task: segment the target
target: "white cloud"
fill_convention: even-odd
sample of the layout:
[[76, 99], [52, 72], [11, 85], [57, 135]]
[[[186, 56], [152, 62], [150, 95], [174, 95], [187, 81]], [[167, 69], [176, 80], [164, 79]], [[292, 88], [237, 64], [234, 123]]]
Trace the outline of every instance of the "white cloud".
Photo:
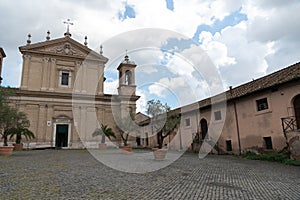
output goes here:
[[118, 88], [119, 81], [118, 80], [108, 79], [104, 82], [104, 93], [107, 94], [117, 94], [118, 92], [117, 88]]
[[141, 65], [143, 66], [139, 66], [136, 68], [136, 72], [144, 72], [148, 74], [150, 74], [158, 72], [157, 68], [156, 68], [152, 66], [149, 66], [145, 65], [147, 66], [143, 65], [145, 66]]
[[[209, 56], [210, 58], [218, 68], [222, 66], [236, 64], [235, 58], [233, 57], [229, 57], [228, 54], [227, 46], [223, 43], [219, 42], [215, 40], [210, 32], [207, 32], [203, 31], [199, 36], [199, 41], [202, 43], [201, 46], [204, 50]], [[215, 34], [218, 35], [219, 33]]]
[[[218, 69], [228, 85], [237, 85], [299, 61], [300, 40], [299, 39], [300, 25], [299, 21], [300, 15], [300, 4], [298, 0], [282, 1], [255, 0], [247, 1], [226, 0], [204, 1], [192, 0], [188, 1], [182, 0], [174, 0], [174, 11], [167, 10], [165, 0], [142, 1], [138, 0], [129, 0], [125, 2], [134, 7], [136, 17], [119, 20], [118, 13], [124, 11], [125, 1], [113, 0], [107, 0], [99, 1], [95, 0], [87, 1], [79, 0], [75, 2], [68, 0], [55, 0], [47, 4], [43, 2], [31, 0], [24, 1], [8, 0], [2, 0], [0, 4], [0, 18], [5, 20], [0, 20], [0, 42], [7, 55], [4, 61], [3, 71], [4, 85], [19, 86], [21, 71], [22, 58], [18, 50], [18, 46], [25, 45], [28, 33], [32, 33], [32, 43], [44, 41], [48, 29], [51, 33], [51, 38], [62, 37], [66, 28], [62, 22], [68, 18], [74, 22], [74, 26], [70, 27], [73, 39], [84, 43], [84, 35], [88, 36], [88, 46], [98, 52], [100, 43], [104, 44], [104, 55], [108, 57], [113, 64], [104, 69], [116, 71], [117, 66], [123, 58], [126, 49], [128, 49], [130, 58], [138, 64], [137, 71], [151, 75], [153, 82], [162, 80], [162, 84], [168, 84], [175, 89], [197, 88], [196, 97], [207, 95], [208, 92], [199, 92], [204, 85], [215, 88], [215, 80], [219, 79], [214, 68]], [[171, 36], [169, 31], [158, 31], [152, 28], [164, 29], [177, 32], [189, 38], [193, 37], [199, 25], [204, 24], [211, 25], [217, 20], [221, 20], [241, 8], [242, 13], [247, 15], [248, 20], [231, 27], [227, 26], [221, 31], [213, 35], [207, 32], [202, 32], [199, 37], [203, 48], [213, 62], [196, 46], [191, 47], [168, 58], [166, 66], [170, 73], [170, 77], [158, 78], [157, 74], [161, 75], [160, 69], [153, 66], [166, 58], [158, 47], [166, 44], [167, 39]], [[117, 80], [108, 79], [105, 83], [105, 93], [117, 93]], [[160, 88], [152, 93], [163, 94]], [[119, 37], [113, 37], [128, 31], [133, 31], [123, 34]], [[181, 37], [177, 34], [172, 34], [176, 39]], [[177, 83], [181, 81], [185, 81], [182, 86]], [[148, 28], [138, 31], [133, 30]]]
[[136, 103], [136, 112], [141, 112], [145, 113], [147, 104], [147, 95], [145, 91], [138, 89], [136, 91], [136, 95], [140, 96], [139, 100]]

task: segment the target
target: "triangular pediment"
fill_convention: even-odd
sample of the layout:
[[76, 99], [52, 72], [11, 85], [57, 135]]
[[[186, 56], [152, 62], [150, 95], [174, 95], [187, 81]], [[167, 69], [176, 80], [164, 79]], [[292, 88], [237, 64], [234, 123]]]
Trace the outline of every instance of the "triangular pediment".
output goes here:
[[87, 58], [100, 60], [107, 61], [108, 59], [102, 55], [101, 55], [84, 45], [80, 43], [69, 37], [65, 37], [52, 40], [37, 43], [19, 47], [21, 53], [28, 52], [34, 53], [37, 54], [48, 54], [60, 56], [68, 56], [83, 58]]

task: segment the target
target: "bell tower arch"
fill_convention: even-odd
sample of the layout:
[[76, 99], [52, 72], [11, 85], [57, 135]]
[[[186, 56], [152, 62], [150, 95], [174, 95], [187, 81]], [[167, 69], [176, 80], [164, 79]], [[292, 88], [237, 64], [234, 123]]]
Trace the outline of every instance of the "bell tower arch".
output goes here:
[[128, 95], [130, 96], [135, 95], [136, 90], [135, 79], [135, 69], [136, 65], [134, 61], [129, 60], [129, 55], [128, 57], [127, 53], [124, 59], [117, 68], [119, 72], [119, 81], [118, 94], [121, 95]]

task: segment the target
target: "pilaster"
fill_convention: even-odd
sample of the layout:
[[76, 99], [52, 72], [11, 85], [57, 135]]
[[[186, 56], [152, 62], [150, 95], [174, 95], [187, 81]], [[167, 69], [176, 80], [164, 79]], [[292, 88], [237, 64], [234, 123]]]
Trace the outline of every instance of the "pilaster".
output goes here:
[[25, 91], [28, 87], [29, 70], [29, 69], [31, 57], [30, 55], [23, 55], [23, 61], [22, 76], [21, 85], [21, 89], [25, 89]]
[[48, 70], [49, 68], [49, 61], [50, 59], [46, 57], [42, 59], [43, 63], [42, 68], [42, 85], [41, 90], [44, 91], [48, 89], [47, 82], [49, 74]]
[[50, 84], [49, 89], [50, 91], [54, 91], [55, 85], [56, 80], [57, 82], [56, 69], [56, 60], [55, 58], [51, 58], [50, 61], [51, 65], [50, 63], [50, 78], [49, 83], [50, 81], [49, 86]]

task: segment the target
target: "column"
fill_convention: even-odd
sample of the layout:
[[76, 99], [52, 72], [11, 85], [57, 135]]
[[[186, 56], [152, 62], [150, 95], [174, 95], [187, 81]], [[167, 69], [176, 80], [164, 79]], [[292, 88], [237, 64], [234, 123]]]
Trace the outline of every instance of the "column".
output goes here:
[[80, 139], [81, 139], [84, 145], [85, 145], [86, 139], [86, 116], [87, 108], [85, 107], [81, 107], [80, 112], [81, 113], [80, 116], [80, 131], [79, 136], [80, 134]]
[[46, 58], [46, 57], [42, 59], [43, 63], [42, 68], [42, 83], [41, 90], [45, 90], [43, 91], [47, 90], [47, 84], [48, 74], [49, 76], [48, 72], [49, 58]]
[[133, 70], [135, 69], [131, 70], [131, 85], [135, 85], [135, 70]]
[[54, 91], [55, 86], [55, 82], [58, 81], [56, 75], [56, 60], [55, 58], [51, 58], [50, 61], [51, 62], [50, 67], [50, 78], [49, 83], [50, 81], [49, 86], [50, 84], [49, 89], [50, 91]]
[[82, 67], [82, 71], [81, 72], [83, 73], [81, 77], [82, 77], [82, 91], [80, 92], [85, 93], [87, 92], [86, 87], [86, 82], [88, 81], [87, 72], [87, 65], [85, 62]]
[[[80, 106], [76, 105], [73, 105], [73, 116], [74, 128], [75, 128], [73, 132], [74, 134], [72, 143], [73, 141], [73, 143], [78, 142], [76, 143], [80, 142], [80, 134], [79, 136], [81, 129], [81, 115], [80, 117], [81, 113]], [[75, 138], [75, 129], [77, 134]]]
[[98, 75], [99, 79], [98, 82], [98, 89], [97, 87], [98, 91], [98, 95], [103, 95], [104, 78], [104, 65], [100, 65], [98, 71]]
[[[46, 141], [50, 143], [51, 144], [53, 137], [53, 120], [52, 122], [53, 114], [53, 106], [51, 105], [46, 105], [46, 134], [45, 132]], [[49, 124], [47, 123], [50, 122]]]
[[76, 61], [75, 66], [75, 71], [73, 77], [74, 81], [73, 85], [75, 93], [80, 93], [82, 84], [82, 62], [80, 61]]
[[26, 89], [28, 88], [28, 84], [29, 68], [31, 56], [29, 55], [23, 55], [23, 61], [22, 76], [21, 85], [21, 89]]
[[38, 105], [39, 109], [38, 107], [37, 126], [37, 131], [36, 136], [38, 136], [37, 139], [38, 144], [40, 142], [47, 142], [45, 141], [46, 139], [45, 127], [46, 123], [45, 119], [46, 115], [45, 110], [45, 105]]

